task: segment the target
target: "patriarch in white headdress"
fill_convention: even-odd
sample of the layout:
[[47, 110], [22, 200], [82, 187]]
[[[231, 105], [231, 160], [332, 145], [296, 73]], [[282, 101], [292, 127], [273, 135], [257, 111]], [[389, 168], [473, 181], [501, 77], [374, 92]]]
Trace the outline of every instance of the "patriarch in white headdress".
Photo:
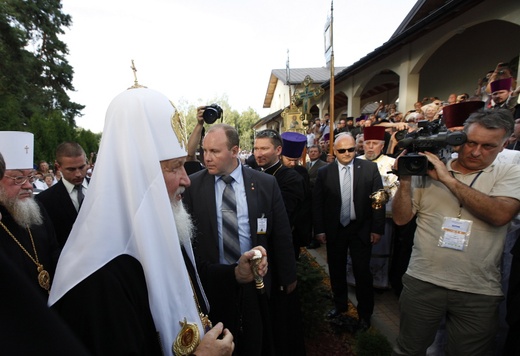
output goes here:
[[[130, 255], [139, 261], [143, 268], [148, 291], [150, 308], [156, 328], [159, 332], [163, 351], [171, 350], [182, 327], [180, 323], [185, 320], [192, 325], [196, 325], [202, 338], [204, 331], [204, 326], [201, 321], [198, 304], [208, 302], [194, 298], [192, 283], [200, 285], [198, 278], [191, 281], [183, 258], [177, 228], [160, 162], [186, 156], [179, 127], [178, 112], [170, 101], [160, 93], [137, 85], [115, 97], [108, 109], [95, 171], [89, 186], [89, 193], [84, 200], [77, 219], [60, 257], [49, 300], [50, 305], [54, 304], [76, 285], [117, 257], [123, 255]], [[193, 262], [193, 252], [190, 243], [183, 243], [187, 254]]]

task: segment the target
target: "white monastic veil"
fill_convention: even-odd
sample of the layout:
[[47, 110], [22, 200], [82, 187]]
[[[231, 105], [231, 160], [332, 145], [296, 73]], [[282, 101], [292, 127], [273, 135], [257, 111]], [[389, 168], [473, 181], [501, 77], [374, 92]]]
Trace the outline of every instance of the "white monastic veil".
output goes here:
[[[185, 156], [186, 152], [180, 145], [171, 123], [175, 110], [171, 102], [162, 94], [146, 88], [126, 90], [113, 100], [108, 109], [97, 161], [85, 200], [59, 260], [49, 299], [49, 305], [53, 304], [78, 283], [119, 255], [128, 254], [139, 260], [143, 267], [146, 278], [153, 318], [160, 335], [164, 352], [170, 355], [172, 345], [180, 329], [179, 322], [185, 320], [198, 325], [201, 337], [204, 333], [180, 247], [176, 226], [159, 161]], [[189, 255], [193, 258], [192, 246], [186, 246]]]

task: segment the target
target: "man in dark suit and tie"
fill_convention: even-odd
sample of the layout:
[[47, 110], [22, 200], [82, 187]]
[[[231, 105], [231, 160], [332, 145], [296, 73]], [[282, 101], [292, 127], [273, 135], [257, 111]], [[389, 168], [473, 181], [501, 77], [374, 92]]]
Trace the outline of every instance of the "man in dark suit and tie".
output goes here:
[[[203, 140], [205, 169], [190, 176], [191, 185], [185, 192], [183, 200], [197, 227], [194, 242], [194, 247], [199, 273], [211, 307], [210, 318], [214, 323], [221, 321], [228, 327], [235, 337], [236, 351], [238, 355], [255, 355], [268, 354], [266, 349], [272, 349], [272, 345], [266, 345], [270, 339], [266, 322], [270, 315], [263, 309], [255, 291], [254, 282], [237, 287], [235, 281], [236, 254], [250, 249], [254, 246], [261, 245], [266, 249], [269, 261], [269, 271], [264, 280], [267, 294], [275, 290], [290, 294], [296, 286], [296, 262], [292, 244], [292, 234], [280, 191], [275, 178], [269, 175], [241, 166], [238, 159], [239, 145], [238, 134], [234, 128], [225, 124], [216, 124], [209, 129]], [[231, 199], [227, 196], [231, 187], [233, 193]], [[229, 219], [229, 215], [234, 215], [233, 219]]]
[[62, 174], [62, 178], [54, 185], [36, 196], [36, 199], [42, 203], [49, 215], [53, 223], [59, 245], [63, 247], [69, 235], [73, 225], [77, 217], [79, 209], [86, 193], [88, 183], [85, 178], [87, 173], [88, 166], [85, 152], [81, 146], [75, 142], [64, 142], [57, 147], [56, 154], [57, 167]]
[[347, 254], [349, 250], [356, 284], [357, 309], [359, 317], [358, 329], [365, 330], [370, 327], [370, 320], [374, 307], [374, 296], [372, 275], [370, 271], [370, 261], [372, 245], [377, 243], [384, 232], [385, 216], [384, 204], [381, 209], [376, 210], [372, 208], [370, 194], [384, 187], [376, 163], [355, 158], [355, 140], [350, 133], [342, 133], [337, 138], [334, 144], [334, 153], [337, 160], [324, 168], [319, 170], [313, 193], [313, 209], [314, 231], [317, 240], [321, 243], [327, 243], [327, 257], [335, 308], [329, 312], [328, 317], [335, 318], [348, 309], [348, 289], [346, 277]]
[[317, 176], [319, 168], [327, 165], [328, 163], [320, 159], [321, 151], [318, 145], [309, 146], [308, 153], [310, 161], [306, 163], [306, 167], [309, 174], [310, 182], [311, 189], [313, 189]]

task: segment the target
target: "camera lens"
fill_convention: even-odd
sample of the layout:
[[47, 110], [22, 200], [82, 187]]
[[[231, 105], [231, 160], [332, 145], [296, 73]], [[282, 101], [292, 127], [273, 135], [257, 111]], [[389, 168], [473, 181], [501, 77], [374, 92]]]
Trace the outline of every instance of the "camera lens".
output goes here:
[[208, 124], [212, 124], [218, 119], [221, 117], [223, 110], [218, 105], [214, 104], [211, 105], [206, 107], [206, 108], [203, 113], [203, 117], [204, 121]]
[[425, 156], [421, 156], [417, 154], [409, 154], [399, 158], [398, 167], [398, 171], [399, 175], [407, 175], [405, 176], [414, 175], [426, 175], [428, 167], [428, 161]]
[[218, 112], [213, 108], [207, 108], [203, 113], [203, 117], [204, 121], [208, 124], [213, 124], [218, 118]]
[[406, 165], [405, 166], [409, 172], [413, 173], [422, 171], [424, 168], [424, 160], [420, 157], [413, 157], [413, 158], [406, 161]]

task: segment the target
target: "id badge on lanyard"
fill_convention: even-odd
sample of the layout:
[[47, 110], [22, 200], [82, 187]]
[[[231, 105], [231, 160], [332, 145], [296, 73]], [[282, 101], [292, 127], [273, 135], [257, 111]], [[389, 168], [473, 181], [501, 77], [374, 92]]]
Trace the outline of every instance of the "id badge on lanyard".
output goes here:
[[473, 221], [450, 217], [445, 217], [442, 227], [442, 233], [439, 239], [438, 247], [450, 248], [461, 251], [463, 251], [467, 246], [469, 242], [469, 238], [471, 231], [472, 222]]
[[[460, 203], [459, 209], [459, 213], [457, 217], [445, 217], [443, 223], [441, 230], [441, 235], [438, 242], [438, 247], [448, 248], [463, 251], [468, 245], [473, 221], [469, 220], [461, 219], [462, 210], [463, 206]], [[469, 186], [471, 188], [482, 172], [479, 172]], [[454, 177], [453, 171], [452, 176]]]

